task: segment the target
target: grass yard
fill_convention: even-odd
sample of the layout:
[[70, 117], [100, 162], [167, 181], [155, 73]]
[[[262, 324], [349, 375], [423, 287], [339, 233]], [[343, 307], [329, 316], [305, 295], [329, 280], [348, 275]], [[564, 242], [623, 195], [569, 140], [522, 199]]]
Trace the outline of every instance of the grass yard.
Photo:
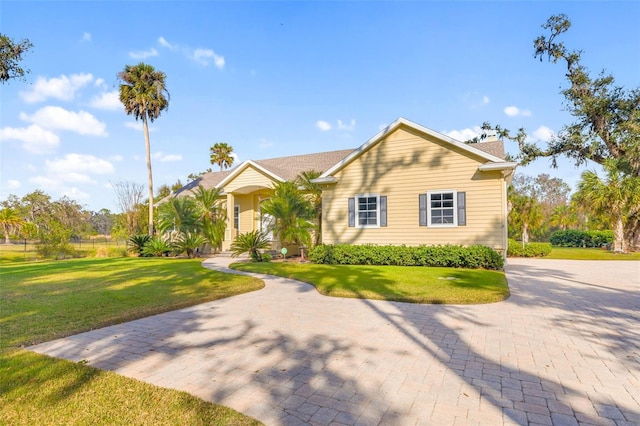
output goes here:
[[598, 248], [580, 248], [558, 247], [553, 247], [553, 248], [549, 255], [546, 256], [542, 259], [556, 259], [579, 260], [640, 260], [640, 252], [621, 254], [614, 253]]
[[239, 270], [281, 276], [298, 280], [314, 285], [320, 293], [327, 296], [438, 304], [477, 304], [499, 302], [510, 296], [506, 278], [503, 272], [473, 269], [385, 266], [324, 265], [290, 262], [271, 262], [269, 263], [236, 263], [231, 267]]
[[[80, 242], [76, 241], [69, 244], [75, 251], [78, 257], [89, 257], [98, 255], [100, 257], [122, 257], [127, 251], [127, 246], [125, 241], [87, 240]], [[0, 244], [0, 264], [11, 263], [20, 263], [38, 261], [43, 261], [42, 257], [37, 251], [37, 247], [35, 242], [31, 241], [25, 244], [21, 242], [8, 245]]]
[[198, 260], [143, 258], [88, 258], [53, 262], [9, 263], [3, 261], [0, 276], [0, 417], [2, 424], [137, 424], [142, 425], [197, 424], [243, 425], [260, 423], [230, 409], [205, 402], [186, 393], [161, 388], [84, 365], [38, 355], [18, 348], [22, 345], [45, 341], [91, 329], [122, 322], [262, 288], [264, 283], [257, 279], [220, 273], [203, 268]]

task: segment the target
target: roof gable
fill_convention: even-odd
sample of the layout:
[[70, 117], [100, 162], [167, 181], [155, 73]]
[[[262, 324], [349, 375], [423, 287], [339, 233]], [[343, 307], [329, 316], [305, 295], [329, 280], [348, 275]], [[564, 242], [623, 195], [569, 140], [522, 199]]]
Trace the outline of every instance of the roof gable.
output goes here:
[[403, 118], [399, 118], [382, 130], [340, 161], [324, 172], [318, 179], [328, 178], [345, 167], [356, 159], [375, 146], [400, 127], [404, 127], [414, 131], [428, 135], [439, 140], [444, 144], [475, 155], [489, 162], [508, 164], [503, 159], [487, 151], [499, 152], [498, 148], [492, 145], [491, 150], [486, 151], [473, 146], [458, 141], [450, 137], [418, 124]]

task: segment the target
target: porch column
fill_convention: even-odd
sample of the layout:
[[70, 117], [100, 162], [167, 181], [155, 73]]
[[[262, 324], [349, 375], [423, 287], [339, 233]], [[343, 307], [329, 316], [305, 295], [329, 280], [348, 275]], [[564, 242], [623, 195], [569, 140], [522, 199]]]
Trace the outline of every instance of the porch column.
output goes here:
[[233, 193], [227, 193], [227, 199], [226, 203], [227, 211], [227, 220], [225, 234], [225, 240], [223, 244], [223, 250], [228, 250], [236, 236], [235, 233], [235, 229], [233, 228], [234, 220], [234, 212], [235, 198]]

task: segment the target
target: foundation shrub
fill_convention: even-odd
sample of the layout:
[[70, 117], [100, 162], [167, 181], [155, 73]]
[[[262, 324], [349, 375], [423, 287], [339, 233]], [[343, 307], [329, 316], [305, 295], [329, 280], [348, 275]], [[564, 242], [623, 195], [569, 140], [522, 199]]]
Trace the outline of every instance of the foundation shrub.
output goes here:
[[309, 252], [308, 257], [310, 261], [320, 264], [365, 265], [425, 266], [432, 267], [448, 267], [480, 269], [503, 269], [504, 261], [501, 255], [489, 247], [477, 245], [467, 247], [455, 245], [422, 246], [364, 245], [357, 245], [339, 244], [337, 245], [317, 245]]
[[521, 242], [516, 241], [512, 239], [508, 239], [508, 248], [507, 255], [510, 257], [543, 257], [549, 254], [552, 250], [552, 245], [549, 243], [538, 243], [534, 242], [525, 244], [524, 248]]

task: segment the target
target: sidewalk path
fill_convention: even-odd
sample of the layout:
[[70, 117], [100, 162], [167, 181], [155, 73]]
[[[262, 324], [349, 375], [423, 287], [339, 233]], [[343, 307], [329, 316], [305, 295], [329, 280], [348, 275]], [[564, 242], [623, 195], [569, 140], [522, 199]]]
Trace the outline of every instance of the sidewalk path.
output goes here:
[[[331, 298], [319, 295], [312, 286], [288, 279], [260, 275], [267, 285], [262, 290], [40, 344], [28, 349], [44, 354], [79, 361], [154, 384], [186, 391], [206, 400], [226, 405], [271, 425], [319, 424], [404, 425], [595, 424], [616, 425], [640, 424], [640, 262], [600, 262], [510, 259], [507, 271], [512, 296], [497, 304], [466, 306], [423, 305], [377, 301]], [[205, 260], [204, 267], [227, 271], [228, 257]]]

